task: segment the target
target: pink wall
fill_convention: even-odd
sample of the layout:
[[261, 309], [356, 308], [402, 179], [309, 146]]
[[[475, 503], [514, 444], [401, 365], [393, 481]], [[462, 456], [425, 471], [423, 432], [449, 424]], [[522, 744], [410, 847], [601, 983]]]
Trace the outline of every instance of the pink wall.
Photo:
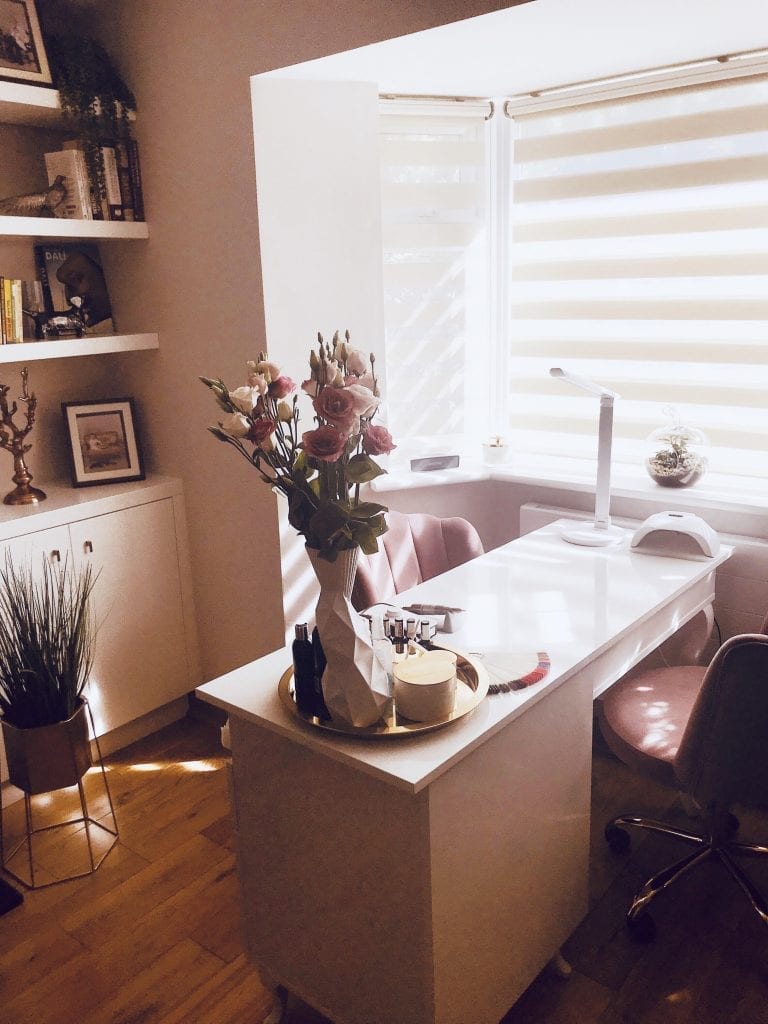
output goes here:
[[162, 344], [159, 352], [125, 355], [109, 360], [111, 379], [137, 398], [145, 431], [149, 468], [184, 478], [205, 678], [211, 678], [271, 650], [282, 642], [280, 567], [274, 498], [251, 470], [205, 432], [216, 410], [197, 375], [220, 376], [233, 386], [241, 383], [244, 362], [264, 346], [249, 78], [254, 74], [390, 37], [515, 5], [485, 0], [365, 0], [285, 2], [281, 0], [237, 0], [225, 5], [189, 0], [158, 4], [152, 0], [124, 0], [93, 11], [102, 18], [102, 35], [136, 95], [140, 112], [136, 133], [140, 141], [150, 241], [116, 255], [109, 282], [115, 301], [125, 308], [122, 329], [158, 330]]

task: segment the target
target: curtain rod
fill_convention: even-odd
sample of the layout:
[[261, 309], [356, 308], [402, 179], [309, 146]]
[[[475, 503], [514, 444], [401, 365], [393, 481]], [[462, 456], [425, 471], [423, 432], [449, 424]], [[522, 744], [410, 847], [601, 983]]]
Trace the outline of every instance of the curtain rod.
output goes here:
[[378, 99], [394, 103], [401, 102], [420, 102], [437, 106], [448, 104], [463, 104], [488, 107], [489, 111], [485, 119], [489, 120], [495, 115], [496, 103], [489, 97], [422, 94], [381, 93]]
[[741, 77], [768, 69], [768, 48], [763, 48], [711, 56], [696, 60], [633, 70], [617, 75], [591, 79], [515, 94], [504, 102], [504, 112], [508, 117], [513, 116], [509, 110], [517, 112], [527, 109], [544, 109], [548, 101], [550, 106], [572, 99], [587, 102], [628, 94], [643, 86], [650, 92], [655, 85], [658, 90], [675, 81], [682, 85], [714, 80]]

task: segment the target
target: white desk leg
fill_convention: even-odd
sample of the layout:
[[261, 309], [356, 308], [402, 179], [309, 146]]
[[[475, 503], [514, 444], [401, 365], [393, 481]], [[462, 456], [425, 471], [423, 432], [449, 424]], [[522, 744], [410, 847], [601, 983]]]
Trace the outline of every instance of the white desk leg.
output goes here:
[[572, 967], [564, 958], [561, 951], [559, 949], [551, 960], [550, 965], [555, 975], [561, 979], [568, 979], [572, 974]]

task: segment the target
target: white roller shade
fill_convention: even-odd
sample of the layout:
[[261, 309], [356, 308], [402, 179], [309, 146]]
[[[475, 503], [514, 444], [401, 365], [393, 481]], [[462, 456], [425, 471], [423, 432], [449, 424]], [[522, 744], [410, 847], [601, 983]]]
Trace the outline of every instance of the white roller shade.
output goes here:
[[461, 450], [468, 436], [487, 432], [487, 383], [472, 368], [485, 359], [488, 345], [487, 118], [491, 109], [489, 102], [432, 105], [424, 102], [400, 103], [394, 113], [384, 102], [380, 121], [386, 341], [387, 419], [401, 457], [440, 443], [448, 450]]
[[703, 429], [711, 438], [710, 467], [720, 473], [768, 478], [768, 75], [709, 85], [674, 89], [648, 96], [514, 116], [510, 272], [510, 322], [509, 431], [515, 450], [531, 455], [595, 461], [597, 404], [549, 377], [548, 368], [557, 364], [620, 393], [615, 409], [614, 462], [642, 466], [645, 436], [666, 422], [662, 407], [672, 403], [683, 422]]

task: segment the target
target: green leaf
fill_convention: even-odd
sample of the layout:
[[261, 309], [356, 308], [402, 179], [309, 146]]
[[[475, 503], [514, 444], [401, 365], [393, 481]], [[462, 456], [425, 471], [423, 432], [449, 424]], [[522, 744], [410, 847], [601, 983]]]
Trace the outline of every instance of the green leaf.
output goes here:
[[365, 554], [375, 554], [378, 549], [377, 533], [368, 524], [362, 523], [352, 523], [351, 530], [353, 539]]
[[328, 503], [321, 506], [312, 516], [309, 523], [311, 534], [318, 540], [320, 548], [328, 547], [341, 535], [351, 536], [348, 525], [349, 517], [345, 510], [335, 503]]
[[350, 515], [356, 519], [370, 519], [387, 511], [386, 507], [377, 503], [371, 502], [362, 502], [352, 507]]
[[289, 505], [288, 518], [290, 525], [300, 533], [305, 534], [310, 526], [310, 522], [315, 511], [315, 508], [308, 496], [303, 491], [298, 488], [293, 488], [289, 496]]
[[385, 471], [367, 455], [360, 453], [351, 458], [345, 468], [345, 476], [348, 482], [355, 484], [368, 482], [385, 473]]

